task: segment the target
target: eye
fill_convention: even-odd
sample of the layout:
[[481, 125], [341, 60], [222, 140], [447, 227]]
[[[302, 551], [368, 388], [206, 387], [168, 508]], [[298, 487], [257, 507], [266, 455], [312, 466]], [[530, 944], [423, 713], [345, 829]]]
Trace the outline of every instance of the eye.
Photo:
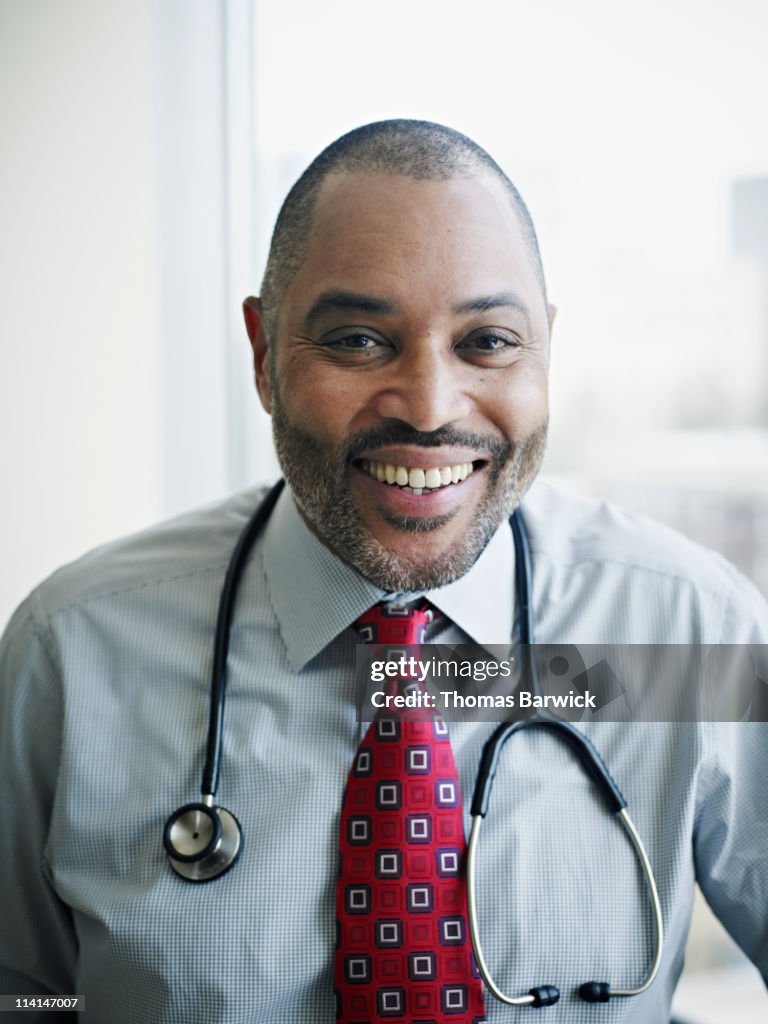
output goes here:
[[497, 329], [482, 329], [472, 333], [458, 343], [456, 350], [466, 359], [473, 361], [478, 361], [491, 365], [506, 365], [515, 359], [521, 346], [520, 340], [513, 333]]
[[482, 334], [484, 335], [475, 336], [470, 340], [470, 345], [484, 351], [496, 351], [508, 346], [510, 344], [509, 340], [496, 334]]
[[338, 359], [348, 362], [364, 361], [387, 354], [392, 347], [391, 343], [377, 333], [368, 329], [353, 327], [344, 327], [331, 332], [319, 340], [319, 344]]
[[367, 351], [373, 349], [380, 343], [379, 339], [367, 334], [361, 332], [344, 335], [344, 336], [330, 340], [327, 344], [340, 349], [352, 351]]

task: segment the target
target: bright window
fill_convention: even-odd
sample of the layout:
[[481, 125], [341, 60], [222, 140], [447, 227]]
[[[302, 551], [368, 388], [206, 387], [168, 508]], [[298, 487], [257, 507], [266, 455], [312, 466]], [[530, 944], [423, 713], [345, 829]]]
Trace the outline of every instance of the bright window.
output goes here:
[[260, 0], [254, 23], [256, 189], [254, 203], [259, 271], [277, 209], [293, 180], [324, 145], [353, 126], [384, 117], [407, 116], [441, 121], [467, 133], [488, 149], [519, 187], [537, 223], [552, 301], [560, 308], [553, 338], [551, 438], [546, 470], [586, 490], [599, 490], [669, 521], [726, 553], [768, 592], [768, 135], [762, 131], [768, 76], [763, 44], [768, 35], [768, 7], [753, 0], [699, 4], [654, 1], [634, 9], [591, 0], [578, 4], [557, 0], [533, 4], [396, 0], [385, 5], [335, 0], [317, 5], [295, 0]]

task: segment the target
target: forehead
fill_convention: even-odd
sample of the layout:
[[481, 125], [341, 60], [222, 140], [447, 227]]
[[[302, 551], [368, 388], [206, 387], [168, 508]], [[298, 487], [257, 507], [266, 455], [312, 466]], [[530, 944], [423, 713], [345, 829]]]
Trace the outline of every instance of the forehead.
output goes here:
[[532, 258], [510, 196], [499, 180], [489, 175], [451, 178], [443, 181], [417, 180], [406, 176], [372, 173], [348, 174], [333, 173], [323, 183], [318, 194], [307, 244], [306, 259], [289, 287], [286, 298], [310, 300], [325, 288], [344, 287], [385, 294], [394, 291], [404, 298], [431, 304], [511, 289], [525, 297], [532, 306], [544, 306]]

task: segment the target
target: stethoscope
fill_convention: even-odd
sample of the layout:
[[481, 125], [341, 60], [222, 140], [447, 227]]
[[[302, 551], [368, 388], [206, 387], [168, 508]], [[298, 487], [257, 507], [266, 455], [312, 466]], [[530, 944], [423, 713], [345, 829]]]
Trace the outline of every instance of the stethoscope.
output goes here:
[[[180, 877], [192, 882], [205, 882], [221, 876], [236, 863], [242, 848], [242, 829], [236, 817], [229, 810], [214, 804], [220, 769], [227, 660], [234, 605], [246, 559], [275, 506], [285, 483], [281, 479], [269, 492], [240, 535], [227, 569], [218, 609], [214, 644], [208, 738], [200, 801], [185, 804], [168, 817], [162, 839], [172, 868]], [[592, 743], [570, 723], [551, 716], [502, 723], [484, 746], [471, 808], [472, 823], [467, 850], [467, 895], [469, 930], [477, 967], [487, 987], [498, 1000], [510, 1005], [541, 1007], [556, 1004], [561, 994], [553, 984], [534, 987], [525, 995], [513, 998], [503, 993], [494, 982], [483, 955], [478, 928], [475, 869], [481, 824], [487, 814], [493, 782], [503, 747], [512, 735], [528, 728], [545, 729], [555, 734], [569, 745], [597, 787], [611, 813], [617, 816], [628, 836], [641, 867], [653, 912], [654, 944], [652, 963], [643, 981], [636, 988], [612, 989], [608, 982], [587, 981], [578, 988], [579, 997], [588, 1003], [607, 1002], [610, 998], [640, 995], [653, 983], [659, 968], [663, 949], [663, 925], [661, 908], [654, 876], [645, 848], [627, 811], [624, 798]], [[530, 652], [534, 640], [532, 603], [530, 599], [531, 557], [524, 521], [518, 509], [510, 516], [515, 552], [515, 584], [522, 652]], [[535, 686], [536, 670], [533, 657], [525, 659]]]

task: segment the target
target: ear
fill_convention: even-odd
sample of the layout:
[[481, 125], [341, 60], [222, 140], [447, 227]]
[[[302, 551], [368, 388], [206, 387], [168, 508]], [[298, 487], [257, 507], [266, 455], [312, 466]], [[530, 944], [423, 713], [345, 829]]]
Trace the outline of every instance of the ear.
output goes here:
[[259, 298], [250, 296], [243, 301], [243, 312], [247, 331], [253, 353], [256, 386], [262, 405], [267, 413], [271, 413], [271, 389], [270, 382], [268, 344], [264, 328], [264, 320], [261, 302]]
[[547, 307], [547, 314], [549, 326], [550, 333], [551, 333], [557, 312], [557, 307], [550, 303], [549, 303]]

